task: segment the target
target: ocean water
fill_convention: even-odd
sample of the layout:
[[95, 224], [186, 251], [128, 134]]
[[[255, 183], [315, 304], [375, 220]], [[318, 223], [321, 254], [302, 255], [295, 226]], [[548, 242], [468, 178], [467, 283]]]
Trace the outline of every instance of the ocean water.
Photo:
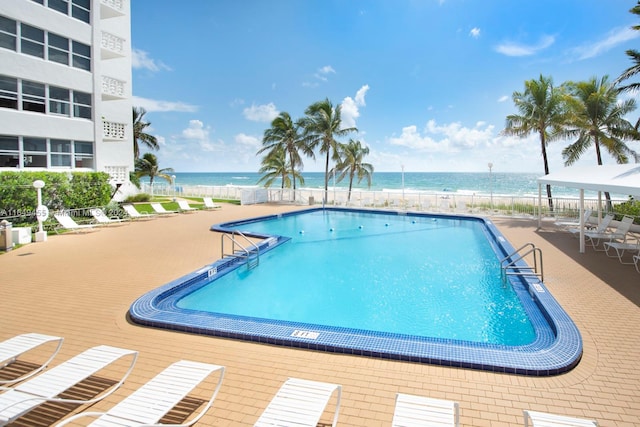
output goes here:
[[[378, 191], [387, 190], [399, 190], [404, 187], [405, 191], [444, 191], [462, 194], [493, 195], [538, 196], [538, 188], [537, 179], [543, 174], [521, 173], [472, 173], [414, 172], [375, 172], [369, 189], [365, 180], [360, 183], [354, 181], [353, 188], [357, 189]], [[176, 186], [263, 186], [258, 182], [262, 174], [251, 172], [232, 172], [228, 173], [206, 172], [175, 172]], [[304, 184], [298, 183], [297, 188], [310, 188], [319, 189], [324, 188], [324, 172], [303, 172]], [[578, 197], [579, 193], [577, 189], [561, 187], [552, 187], [553, 195], [557, 197]], [[348, 188], [348, 178], [341, 182], [335, 181], [335, 188]], [[277, 179], [271, 188], [279, 188], [281, 182]], [[333, 177], [329, 178], [329, 188], [333, 188], [334, 184]], [[543, 187], [543, 196], [547, 193]]]

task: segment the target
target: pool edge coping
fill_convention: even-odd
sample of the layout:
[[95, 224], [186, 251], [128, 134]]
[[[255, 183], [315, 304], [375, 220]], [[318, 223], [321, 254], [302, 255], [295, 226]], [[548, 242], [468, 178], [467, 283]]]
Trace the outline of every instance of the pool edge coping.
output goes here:
[[[543, 348], [514, 347], [482, 344], [463, 341], [352, 330], [345, 328], [307, 326], [293, 322], [270, 321], [266, 323], [267, 333], [264, 322], [238, 316], [188, 312], [192, 324], [187, 324], [184, 319], [185, 313], [161, 302], [165, 297], [214, 275], [223, 275], [244, 264], [236, 259], [223, 258], [157, 288], [143, 295], [132, 304], [129, 311], [130, 317], [134, 323], [172, 330], [308, 349], [389, 359], [527, 375], [540, 376], [557, 375], [573, 369], [579, 362], [582, 355], [582, 340], [579, 330], [542, 282], [529, 277], [508, 278], [521, 281], [555, 333], [555, 340]], [[506, 253], [510, 254], [515, 250], [490, 219], [471, 215], [430, 214], [401, 211], [337, 208], [308, 208], [298, 211], [257, 217], [213, 225], [210, 231], [229, 232], [225, 226], [324, 210], [375, 213], [391, 215], [409, 215], [458, 219], [463, 218], [481, 221]], [[261, 238], [261, 249], [270, 250], [287, 241], [288, 237], [246, 233], [248, 236]], [[291, 336], [293, 331], [318, 332], [324, 334], [323, 339]], [[349, 344], [335, 345], [336, 334], [348, 332], [351, 338]], [[386, 341], [394, 339], [394, 344]]]

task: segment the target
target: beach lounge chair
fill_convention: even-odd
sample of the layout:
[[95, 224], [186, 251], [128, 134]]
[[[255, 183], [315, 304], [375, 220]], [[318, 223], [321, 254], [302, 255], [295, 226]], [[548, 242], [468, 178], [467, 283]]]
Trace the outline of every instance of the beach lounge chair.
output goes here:
[[10, 338], [0, 343], [0, 368], [4, 368], [17, 361], [20, 356], [45, 344], [52, 343], [58, 343], [49, 358], [37, 368], [28, 373], [22, 375], [16, 378], [5, 380], [0, 380], [0, 386], [22, 381], [38, 373], [47, 367], [59, 351], [63, 342], [63, 338], [35, 333], [27, 333]]
[[398, 393], [396, 396], [396, 401], [393, 420], [392, 421], [392, 427], [418, 426], [443, 427], [459, 426], [459, 404], [455, 402], [412, 395]]
[[[614, 214], [606, 214], [604, 218], [600, 222], [595, 230], [588, 230], [584, 232], [599, 233], [605, 233], [609, 227], [614, 218]], [[572, 233], [577, 237], [579, 236], [580, 232], [580, 225], [568, 228], [568, 231]]]
[[155, 213], [166, 216], [171, 215], [173, 215], [179, 213], [178, 211], [168, 210], [167, 210], [159, 203], [151, 203], [151, 206]]
[[339, 412], [342, 386], [339, 385], [294, 378], [289, 378], [279, 390], [255, 424], [255, 426], [302, 426], [316, 427], [333, 393], [337, 390], [337, 399], [332, 426], [336, 426]]
[[58, 221], [59, 225], [53, 230], [59, 234], [59, 230], [67, 230], [75, 232], [79, 232], [92, 231], [96, 230], [96, 224], [80, 224], [76, 223], [72, 217], [65, 213], [61, 213], [57, 214], [54, 214], [54, 218]]
[[59, 423], [56, 427], [60, 427], [83, 417], [99, 417], [90, 426], [96, 426], [155, 425], [160, 426], [159, 421], [197, 386], [214, 372], [219, 372], [217, 384], [207, 404], [203, 406], [198, 415], [187, 422], [180, 424], [171, 424], [171, 426], [189, 426], [197, 422], [208, 410], [212, 405], [218, 393], [222, 383], [225, 368], [221, 366], [191, 361], [183, 360], [171, 365], [123, 400], [106, 412], [86, 412], [75, 415]]
[[214, 203], [211, 197], [203, 197], [204, 208], [207, 209], [217, 209], [221, 207], [220, 205]]
[[[576, 228], [580, 226], [580, 218], [578, 217], [577, 219], [559, 218], [554, 222], [555, 225], [564, 228]], [[584, 212], [584, 220], [586, 225], [593, 212], [593, 209], [587, 208]]]
[[139, 212], [133, 205], [129, 204], [125, 204], [121, 206], [128, 216], [133, 220], [146, 220], [155, 218], [158, 215], [147, 212]]
[[[10, 423], [45, 402], [88, 404], [101, 400], [112, 393], [123, 384], [133, 368], [139, 352], [108, 346], [102, 345], [91, 348], [76, 356], [12, 388], [8, 389], [0, 395], [0, 427]], [[131, 357], [131, 363], [123, 377], [115, 384], [94, 398], [85, 400], [58, 398], [57, 396], [124, 357]]]
[[640, 274], [640, 255], [634, 255], [633, 257], [633, 261], [636, 269]]
[[614, 230], [612, 231], [594, 232], [588, 231], [584, 233], [585, 237], [585, 243], [590, 245], [596, 250], [603, 251], [606, 249], [597, 249], [601, 241], [607, 240], [611, 242], [618, 240], [626, 241], [626, 237], [635, 218], [625, 215]]
[[597, 421], [563, 416], [538, 412], [532, 411], [524, 410], [524, 426], [529, 427], [529, 419], [531, 422], [531, 427], [560, 427], [564, 426], [569, 427], [597, 427], [598, 425]]
[[636, 237], [636, 241], [626, 241], [620, 242], [616, 241], [610, 242], [604, 242], [604, 246], [605, 250], [607, 256], [612, 257], [617, 257], [622, 264], [631, 264], [634, 262], [627, 262], [623, 261], [623, 257], [625, 253], [640, 252], [640, 240]]
[[108, 217], [102, 209], [96, 208], [90, 210], [91, 214], [98, 225], [106, 225], [121, 224], [126, 221], [117, 217]]
[[183, 200], [181, 200], [177, 202], [180, 210], [180, 212], [187, 213], [194, 212], [198, 211], [198, 209], [190, 206], [187, 201]]

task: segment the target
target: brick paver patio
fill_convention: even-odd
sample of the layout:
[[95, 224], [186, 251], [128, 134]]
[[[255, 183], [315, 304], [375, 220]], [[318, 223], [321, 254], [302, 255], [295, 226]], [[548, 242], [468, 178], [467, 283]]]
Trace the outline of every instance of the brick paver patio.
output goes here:
[[[0, 340], [30, 331], [62, 336], [66, 339], [54, 365], [92, 346], [106, 344], [139, 350], [141, 355], [130, 379], [113, 395], [92, 406], [91, 410], [107, 409], [171, 363], [182, 358], [224, 365], [228, 370], [214, 406], [197, 425], [204, 426], [252, 425], [282, 383], [290, 376], [343, 384], [343, 395], [339, 426], [390, 426], [396, 393], [401, 392], [459, 401], [462, 426], [523, 426], [522, 409], [597, 419], [602, 427], [640, 425], [640, 302], [640, 275], [631, 267], [590, 249], [579, 255], [577, 239], [548, 225], [539, 231], [531, 219], [495, 218], [495, 223], [515, 247], [531, 241], [543, 251], [546, 285], [579, 327], [584, 341], [584, 357], [575, 369], [563, 375], [538, 378], [310, 351], [142, 327], [131, 323], [126, 316], [130, 304], [142, 294], [216, 260], [220, 254], [220, 237], [208, 230], [213, 223], [294, 209], [290, 206], [224, 206], [219, 211], [204, 211], [107, 228], [87, 234], [50, 235], [46, 243], [29, 244], [0, 256]], [[321, 421], [331, 422], [331, 407]], [[204, 399], [207, 389], [195, 391]], [[26, 421], [19, 425], [33, 425], [34, 421]]]

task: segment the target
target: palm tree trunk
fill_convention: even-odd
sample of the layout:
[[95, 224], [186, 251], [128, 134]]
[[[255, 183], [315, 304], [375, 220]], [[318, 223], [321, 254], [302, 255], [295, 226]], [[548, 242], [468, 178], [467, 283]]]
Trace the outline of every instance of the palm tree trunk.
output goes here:
[[[597, 158], [597, 162], [600, 167], [602, 165], [602, 161], [601, 152], [600, 148], [598, 135], [595, 135], [595, 139], [594, 140]], [[612, 204], [611, 197], [609, 192], [605, 192], [606, 207], [607, 211], [611, 212], [613, 210], [612, 208]]]
[[293, 182], [293, 200], [295, 203], [296, 193], [296, 182], [295, 165], [293, 159], [293, 155], [290, 151], [290, 158], [291, 170], [291, 174]]
[[[545, 176], [549, 174], [549, 168], [547, 155], [546, 150], [546, 143], [544, 133], [541, 133], [540, 136], [542, 153], [545, 172]], [[552, 195], [551, 188], [550, 184], [547, 184], [546, 187], [547, 196], [550, 212], [553, 212], [554, 210]]]
[[329, 167], [329, 150], [327, 150], [325, 166], [325, 178], [324, 199], [325, 205], [328, 201], [328, 187]]

